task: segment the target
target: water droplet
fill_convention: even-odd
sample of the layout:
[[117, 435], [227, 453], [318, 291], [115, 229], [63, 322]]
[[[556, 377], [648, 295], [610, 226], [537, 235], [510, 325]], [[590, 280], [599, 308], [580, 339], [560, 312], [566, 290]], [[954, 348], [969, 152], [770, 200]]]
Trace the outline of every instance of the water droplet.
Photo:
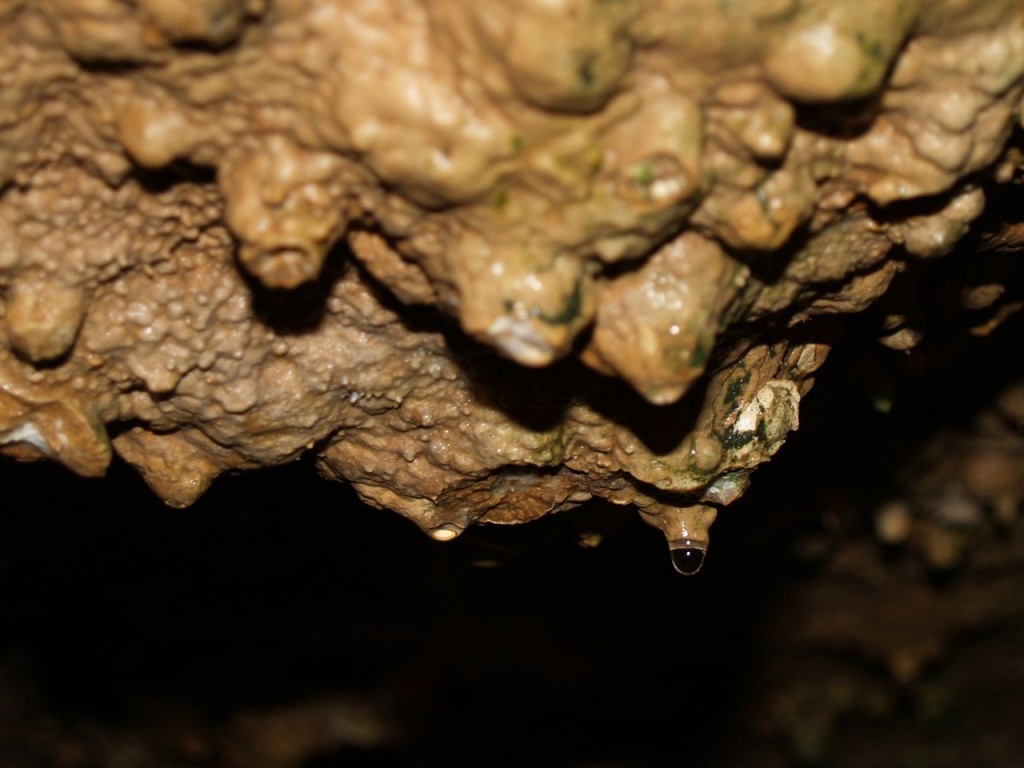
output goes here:
[[427, 532], [435, 541], [451, 541], [458, 537], [464, 531], [461, 527], [451, 523], [445, 523]]
[[705, 560], [706, 552], [706, 548], [702, 546], [696, 546], [691, 543], [683, 547], [675, 548], [670, 551], [671, 560], [674, 567], [677, 572], [684, 575], [695, 575], [700, 571]]

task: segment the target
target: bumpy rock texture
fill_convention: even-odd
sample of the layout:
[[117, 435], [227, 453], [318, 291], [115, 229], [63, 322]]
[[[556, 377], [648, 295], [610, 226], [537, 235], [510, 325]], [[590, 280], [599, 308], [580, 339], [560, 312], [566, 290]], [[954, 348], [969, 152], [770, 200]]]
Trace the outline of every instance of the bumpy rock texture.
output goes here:
[[[116, 450], [171, 505], [188, 505], [224, 470], [279, 464], [313, 453], [324, 473], [347, 480], [371, 503], [398, 511], [443, 540], [476, 521], [518, 523], [598, 497], [636, 506], [677, 548], [703, 551], [716, 509], [741, 495], [755, 466], [769, 458], [797, 425], [799, 406], [828, 350], [831, 316], [862, 311], [911, 263], [948, 253], [985, 207], [985, 190], [1019, 176], [1024, 58], [1024, 8], [1018, 0], [533, 0], [512, 2], [324, 0], [2, 0], [0, 9], [0, 451], [19, 458], [53, 457], [81, 475], [101, 475]], [[918, 340], [897, 306], [888, 318], [882, 341], [906, 349]]]

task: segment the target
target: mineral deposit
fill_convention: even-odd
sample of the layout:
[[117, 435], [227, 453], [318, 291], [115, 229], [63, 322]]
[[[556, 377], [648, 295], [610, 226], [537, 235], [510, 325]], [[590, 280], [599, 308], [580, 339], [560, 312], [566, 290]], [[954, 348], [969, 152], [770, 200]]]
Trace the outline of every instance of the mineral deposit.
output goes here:
[[[134, 466], [169, 505], [189, 505], [223, 472], [314, 458], [324, 474], [349, 482], [369, 503], [397, 511], [443, 541], [476, 522], [521, 523], [598, 497], [635, 506], [699, 567], [715, 512], [744, 493], [752, 470], [780, 448], [828, 351], [835, 316], [865, 310], [910, 262], [946, 255], [986, 207], [986, 190], [1019, 177], [1024, 66], [1024, 5], [1014, 0], [197, 0], [0, 0], [0, 451], [19, 459], [52, 458], [83, 475], [102, 475], [115, 452]], [[918, 339], [896, 321], [883, 340], [905, 350]]]

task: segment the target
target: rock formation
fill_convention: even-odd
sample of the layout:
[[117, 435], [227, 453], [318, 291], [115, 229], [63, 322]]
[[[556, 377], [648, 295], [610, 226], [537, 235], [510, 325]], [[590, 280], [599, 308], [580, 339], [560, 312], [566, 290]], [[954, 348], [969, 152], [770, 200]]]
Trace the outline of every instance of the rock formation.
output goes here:
[[[191, 504], [220, 473], [314, 457], [322, 473], [351, 483], [365, 500], [409, 517], [438, 540], [452, 539], [473, 522], [521, 523], [598, 497], [633, 506], [665, 532], [680, 571], [699, 569], [716, 511], [743, 494], [753, 469], [780, 448], [828, 351], [836, 317], [862, 311], [910, 264], [947, 254], [985, 208], [987, 191], [1023, 173], [1024, 8], [1018, 0], [493, 0], [394, 0], [1, 0], [0, 10], [0, 452], [21, 459], [52, 458], [83, 475], [102, 475], [114, 452], [136, 467], [168, 505]], [[906, 350], [918, 341], [908, 307], [896, 303], [879, 333], [882, 343]]]

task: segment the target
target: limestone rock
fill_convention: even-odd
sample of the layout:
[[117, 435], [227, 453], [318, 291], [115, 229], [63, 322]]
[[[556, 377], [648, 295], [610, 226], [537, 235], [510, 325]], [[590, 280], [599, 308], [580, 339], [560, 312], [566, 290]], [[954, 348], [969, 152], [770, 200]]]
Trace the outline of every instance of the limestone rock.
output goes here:
[[[366, 500], [408, 516], [443, 540], [476, 521], [521, 522], [598, 497], [639, 507], [663, 528], [676, 511], [729, 504], [798, 424], [799, 405], [829, 347], [826, 317], [862, 311], [914, 260], [947, 254], [984, 209], [986, 187], [1011, 183], [1021, 170], [1019, 136], [1024, 86], [1024, 7], [1016, 0], [895, 0], [552, 2], [209, 0], [186, 4], [157, 1], [18, 0], [0, 4], [0, 449], [17, 458], [51, 457], [84, 474], [102, 473], [113, 445], [169, 504], [189, 504], [224, 470], [280, 464], [311, 454], [325, 473], [352, 483]], [[917, 339], [896, 322], [887, 343], [905, 349]]]

